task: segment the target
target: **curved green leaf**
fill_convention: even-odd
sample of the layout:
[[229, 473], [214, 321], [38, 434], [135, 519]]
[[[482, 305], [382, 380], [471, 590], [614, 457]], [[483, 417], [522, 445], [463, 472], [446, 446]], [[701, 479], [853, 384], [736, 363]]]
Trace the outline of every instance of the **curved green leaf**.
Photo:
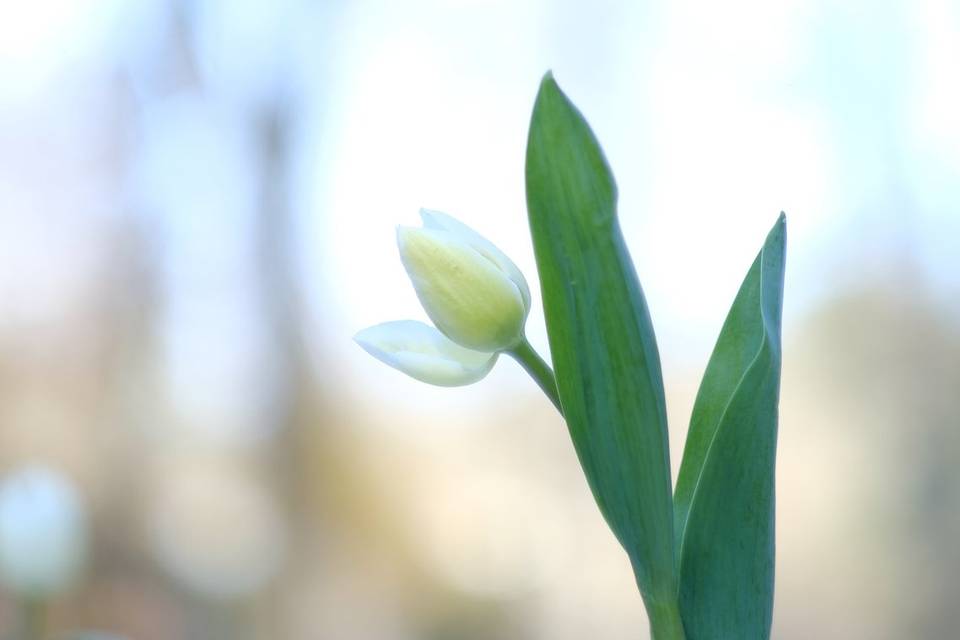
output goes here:
[[676, 572], [666, 416], [659, 357], [646, 303], [618, 224], [616, 213], [617, 188], [600, 146], [582, 115], [547, 73], [541, 84], [530, 125], [526, 161], [526, 193], [530, 224], [539, 274], [550, 345], [563, 412], [577, 453], [600, 510], [630, 558], [652, 621], [659, 616], [676, 617]]
[[781, 214], [747, 275], [730, 310], [710, 360], [696, 399], [675, 495], [675, 524], [680, 567], [680, 609], [689, 640], [767, 640], [771, 628], [774, 584], [774, 485], [781, 356], [781, 321], [786, 231], [785, 216]]

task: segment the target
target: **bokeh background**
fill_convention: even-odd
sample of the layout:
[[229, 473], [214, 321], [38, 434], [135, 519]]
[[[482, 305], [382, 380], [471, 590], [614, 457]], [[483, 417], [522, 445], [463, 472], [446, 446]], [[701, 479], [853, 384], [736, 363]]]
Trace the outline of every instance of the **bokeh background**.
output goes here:
[[[425, 318], [395, 253], [393, 225], [416, 223], [419, 206], [448, 211], [483, 232], [515, 259], [537, 290], [523, 196], [523, 158], [529, 114], [540, 76], [549, 68], [593, 123], [619, 181], [622, 224], [653, 313], [666, 378], [674, 468], [679, 460], [693, 395], [727, 309], [770, 224], [785, 209], [790, 227], [778, 483], [778, 567], [774, 638], [955, 639], [960, 623], [960, 79], [960, 8], [953, 0], [877, 1], [697, 2], [198, 0], [4, 0], [0, 2], [0, 510], [0, 528], [20, 544], [4, 561], [28, 573], [66, 543], [74, 571], [27, 589], [7, 567], [0, 590], [0, 638], [99, 630], [134, 639], [630, 639], [646, 637], [646, 620], [627, 563], [592, 502], [561, 420], [515, 363], [504, 358], [483, 383], [455, 390], [423, 386], [375, 362], [350, 340], [355, 331], [386, 319]], [[542, 309], [535, 303], [528, 328], [532, 343], [546, 351]]]

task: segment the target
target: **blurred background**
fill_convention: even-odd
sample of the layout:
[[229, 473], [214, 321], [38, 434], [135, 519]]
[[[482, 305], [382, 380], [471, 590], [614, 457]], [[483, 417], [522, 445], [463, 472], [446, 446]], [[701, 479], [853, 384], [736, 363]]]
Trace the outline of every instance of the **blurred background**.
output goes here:
[[[516, 260], [536, 290], [534, 262], [525, 219], [523, 173], [526, 127], [540, 77], [548, 68], [589, 118], [619, 179], [622, 224], [648, 298], [664, 363], [675, 470], [696, 388], [728, 306], [778, 211], [786, 210], [790, 227], [778, 483], [778, 567], [774, 638], [953, 639], [960, 621], [960, 166], [960, 8], [953, 0], [668, 2], [187, 0], [0, 0], [0, 638], [59, 637], [90, 629], [134, 639], [631, 639], [647, 637], [645, 616], [626, 560], [595, 508], [561, 420], [515, 363], [504, 358], [483, 383], [455, 390], [424, 386], [374, 361], [350, 340], [357, 329], [394, 318], [425, 318], [396, 256], [394, 224], [415, 224], [421, 205], [451, 213], [484, 233]], [[546, 353], [542, 309], [536, 302], [527, 329], [533, 344]]]

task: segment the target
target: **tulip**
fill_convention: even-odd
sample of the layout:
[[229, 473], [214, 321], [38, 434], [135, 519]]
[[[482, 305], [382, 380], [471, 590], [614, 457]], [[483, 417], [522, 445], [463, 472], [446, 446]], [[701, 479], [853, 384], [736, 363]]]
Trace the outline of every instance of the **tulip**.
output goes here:
[[465, 225], [442, 213], [422, 210], [424, 228], [398, 227], [397, 238], [401, 258], [424, 309], [440, 331], [456, 343], [469, 349], [491, 353], [510, 349], [522, 341], [525, 321], [529, 310], [530, 296], [526, 281], [516, 266], [494, 245]]
[[440, 386], [459, 386], [473, 383], [483, 378], [496, 362], [498, 353], [516, 348], [524, 341], [524, 326], [530, 307], [530, 293], [525, 278], [513, 262], [494, 245], [468, 226], [443, 213], [422, 209], [423, 228], [397, 227], [397, 240], [402, 262], [424, 308], [436, 327], [416, 321], [394, 321], [370, 327], [356, 334], [355, 339], [370, 355], [418, 380]]
[[530, 373], [555, 405], [560, 409], [553, 373], [525, 340], [524, 327], [531, 303], [531, 295], [526, 280], [514, 263], [493, 244], [468, 226], [443, 213], [421, 209], [422, 227], [397, 227], [397, 240], [401, 259], [421, 303], [435, 327], [416, 321], [393, 321], [370, 327], [356, 334], [355, 341], [374, 357], [418, 380], [440, 386], [458, 386], [474, 383], [488, 374], [500, 353], [509, 353]]

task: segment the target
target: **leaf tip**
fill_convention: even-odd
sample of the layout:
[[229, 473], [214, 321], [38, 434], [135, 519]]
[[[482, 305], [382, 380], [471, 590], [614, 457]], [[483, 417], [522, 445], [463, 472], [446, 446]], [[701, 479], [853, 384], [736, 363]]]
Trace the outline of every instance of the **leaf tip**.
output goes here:
[[540, 91], [543, 91], [546, 87], [554, 88], [558, 88], [552, 69], [548, 69], [543, 75], [541, 79], [540, 87]]
[[784, 244], [786, 236], [786, 217], [785, 212], [781, 211], [775, 223], [768, 234], [767, 238], [766, 245], [770, 245], [774, 243], [780, 245]]
[[542, 77], [535, 102], [535, 111], [539, 105], [543, 104], [545, 99], [552, 98], [559, 95], [563, 95], [562, 91], [557, 83], [552, 70], [547, 70]]

